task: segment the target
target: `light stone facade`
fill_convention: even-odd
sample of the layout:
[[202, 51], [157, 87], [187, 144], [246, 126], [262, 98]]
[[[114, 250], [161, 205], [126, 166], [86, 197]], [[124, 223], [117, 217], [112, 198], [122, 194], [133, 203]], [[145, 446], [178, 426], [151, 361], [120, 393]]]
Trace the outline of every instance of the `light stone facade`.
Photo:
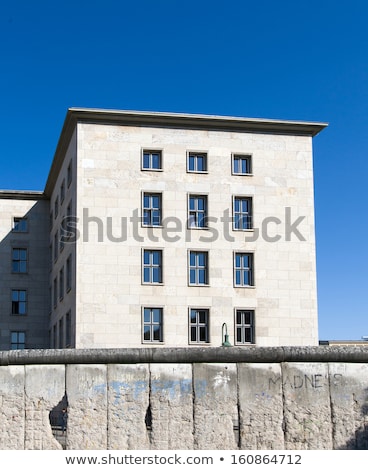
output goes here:
[[[76, 109], [70, 109], [67, 115], [42, 200], [50, 208], [46, 211], [49, 224], [41, 238], [47, 238], [42, 253], [52, 252], [41, 260], [51, 297], [43, 307], [50, 312], [49, 318], [43, 317], [50, 334], [50, 347], [100, 348], [149, 347], [220, 346], [224, 339], [224, 322], [231, 343], [245, 346], [318, 345], [314, 218], [312, 139], [326, 124], [207, 116]], [[206, 227], [189, 228], [190, 196], [205, 201], [208, 222]], [[190, 252], [206, 253], [206, 280], [192, 285], [190, 276]], [[159, 282], [147, 282], [144, 277], [145, 251], [161, 253]], [[144, 226], [144, 195], [157, 196], [160, 203], [160, 222], [156, 225]], [[233, 220], [239, 199], [249, 201], [249, 226], [234, 229]], [[188, 171], [188, 152], [207, 157], [205, 171]], [[143, 151], [160, 152], [161, 168], [142, 168]], [[236, 273], [237, 263], [243, 256], [252, 263], [242, 273], [249, 281], [238, 287]], [[245, 174], [234, 174], [234, 162], [239, 156], [249, 158], [252, 165]], [[68, 227], [74, 226], [74, 233], [60, 245], [60, 236], [63, 232], [62, 221], [71, 214], [75, 219], [67, 221]], [[2, 239], [6, 239], [13, 208], [1, 216]], [[157, 325], [144, 318], [144, 309], [154, 309], [162, 315]], [[236, 312], [250, 312], [250, 323], [238, 325]], [[199, 312], [196, 322], [191, 323], [190, 312]], [[1, 334], [10, 335], [1, 318]], [[1, 305], [6, 305], [6, 294], [2, 292]], [[151, 327], [150, 333], [144, 337], [144, 326]], [[31, 241], [36, 234], [31, 229], [28, 235]], [[240, 339], [241, 330], [251, 335]], [[9, 200], [0, 199], [0, 204], [10, 204]], [[46, 347], [44, 339], [37, 347]], [[5, 340], [0, 347], [7, 349]]]

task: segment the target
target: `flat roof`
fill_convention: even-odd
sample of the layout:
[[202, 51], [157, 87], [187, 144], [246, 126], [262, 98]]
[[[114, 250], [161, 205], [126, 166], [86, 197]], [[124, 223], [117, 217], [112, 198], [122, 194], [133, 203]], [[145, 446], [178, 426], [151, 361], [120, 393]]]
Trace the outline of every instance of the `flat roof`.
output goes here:
[[43, 191], [38, 191], [16, 190], [0, 190], [0, 199], [8, 199], [29, 200], [36, 200], [45, 199], [45, 195]]
[[184, 129], [256, 133], [305, 136], [314, 137], [326, 127], [329, 123], [319, 122], [297, 121], [227, 116], [160, 112], [105, 109], [83, 108], [69, 108], [67, 112], [45, 188], [45, 195], [50, 196], [59, 171], [73, 132], [78, 122], [101, 124], [112, 124], [129, 126], [162, 127]]

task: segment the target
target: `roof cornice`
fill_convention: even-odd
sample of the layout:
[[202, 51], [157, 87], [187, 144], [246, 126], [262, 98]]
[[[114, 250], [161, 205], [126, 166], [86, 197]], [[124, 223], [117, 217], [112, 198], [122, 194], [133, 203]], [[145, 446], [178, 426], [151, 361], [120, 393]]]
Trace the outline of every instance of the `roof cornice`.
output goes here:
[[79, 122], [86, 122], [105, 123], [110, 124], [114, 123], [135, 126], [172, 127], [211, 130], [216, 130], [240, 132], [250, 132], [295, 135], [315, 136], [327, 126], [327, 123], [302, 121], [279, 120], [273, 119], [251, 118], [227, 116], [176, 113], [137, 111], [96, 109], [80, 108], [70, 108], [66, 117]]
[[87, 123], [150, 127], [160, 127], [214, 131], [240, 132], [305, 136], [314, 137], [329, 124], [318, 122], [294, 121], [254, 118], [193, 114], [140, 111], [115, 110], [84, 108], [69, 108], [67, 112], [63, 127], [48, 178], [45, 188], [45, 195], [50, 196], [68, 146], [77, 123]]
[[36, 200], [47, 199], [43, 191], [33, 191], [13, 190], [0, 190], [0, 199], [24, 200]]

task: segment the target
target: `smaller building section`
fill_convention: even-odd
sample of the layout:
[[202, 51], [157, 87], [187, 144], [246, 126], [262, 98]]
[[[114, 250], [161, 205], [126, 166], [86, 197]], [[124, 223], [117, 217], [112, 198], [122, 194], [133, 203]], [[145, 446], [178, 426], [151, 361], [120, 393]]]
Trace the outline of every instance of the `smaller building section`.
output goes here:
[[49, 347], [48, 323], [49, 319], [49, 283], [48, 228], [49, 201], [40, 192], [12, 191], [0, 191], [0, 311], [0, 350]]

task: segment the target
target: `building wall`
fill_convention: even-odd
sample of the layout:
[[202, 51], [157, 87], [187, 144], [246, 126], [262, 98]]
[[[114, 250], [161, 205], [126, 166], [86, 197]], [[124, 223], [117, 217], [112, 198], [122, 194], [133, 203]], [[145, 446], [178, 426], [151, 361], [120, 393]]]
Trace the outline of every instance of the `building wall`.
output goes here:
[[[51, 346], [55, 348], [75, 347], [76, 313], [76, 250], [75, 235], [72, 230], [75, 225], [73, 218], [76, 212], [77, 199], [76, 182], [77, 178], [76, 171], [76, 131], [69, 142], [50, 197], [50, 227], [48, 231], [51, 253], [49, 281], [52, 299], [51, 303], [50, 318]], [[60, 283], [60, 276], [64, 278]], [[70, 231], [71, 236], [67, 237]]]
[[[367, 387], [368, 373], [366, 348], [355, 348], [355, 354], [349, 354], [353, 348], [320, 348], [255, 348], [242, 359], [242, 348], [202, 348], [196, 358], [183, 348], [160, 350], [157, 359], [138, 350], [130, 356], [129, 350], [118, 351], [94, 350], [82, 354], [75, 350], [58, 355], [51, 351], [26, 355], [6, 353], [1, 357], [0, 380], [1, 419], [0, 424], [0, 449], [47, 449], [90, 450], [94, 449], [131, 450], [139, 449], [154, 450], [187, 449], [202, 450], [231, 449], [264, 450], [271, 449], [304, 450], [367, 449]], [[53, 422], [51, 418], [63, 406], [66, 411], [66, 419]]]
[[[33, 200], [23, 199], [18, 196], [11, 199], [0, 197], [0, 350], [11, 349], [11, 333], [20, 333], [18, 340], [22, 342], [21, 336], [25, 335], [25, 348], [41, 348], [48, 347], [49, 343], [48, 325], [49, 303], [48, 274], [49, 276], [48, 225], [49, 202], [44, 199], [37, 198]], [[13, 249], [19, 249], [26, 250], [26, 272], [13, 272], [12, 265], [12, 257]], [[12, 291], [21, 291], [26, 296], [17, 298], [22, 301], [27, 303], [24, 311], [24, 303], [19, 311], [12, 309]], [[27, 219], [27, 232], [14, 231], [14, 217]]]
[[[76, 348], [101, 347], [151, 346], [142, 342], [142, 310], [143, 306], [164, 308], [164, 346], [188, 346], [188, 312], [190, 307], [208, 308], [210, 312], [210, 345], [217, 346], [222, 343], [222, 325], [226, 321], [231, 343], [234, 343], [234, 312], [235, 308], [252, 309], [255, 313], [255, 344], [259, 346], [298, 345], [316, 345], [318, 341], [317, 321], [312, 152], [312, 138], [304, 136], [113, 125], [79, 123], [77, 150], [77, 212], [80, 236], [77, 243], [77, 282], [76, 315], [77, 319]], [[142, 195], [144, 191], [162, 193], [164, 219], [170, 220], [169, 227], [173, 230], [181, 223], [181, 230], [170, 232], [164, 228], [148, 229], [129, 220], [135, 215], [141, 217]], [[220, 219], [225, 215], [232, 216], [232, 201], [234, 196], [252, 196], [254, 212], [254, 227], [260, 231], [255, 241], [249, 241], [257, 232], [236, 232]], [[211, 230], [186, 230], [188, 194], [207, 194]], [[142, 285], [142, 252], [144, 248], [163, 249], [163, 285]], [[209, 252], [209, 285], [204, 287], [188, 286], [188, 253], [189, 249]], [[236, 251], [254, 253], [255, 287], [234, 288], [233, 258]], [[186, 168], [186, 151], [208, 152], [208, 172], [204, 174], [187, 173]], [[161, 149], [163, 157], [163, 171], [141, 171], [141, 149]], [[252, 176], [234, 176], [231, 171], [232, 153], [251, 154], [253, 169]], [[300, 218], [297, 228], [305, 240], [300, 239], [287, 228]], [[122, 221], [126, 221], [127, 239], [115, 240], [123, 235]]]

